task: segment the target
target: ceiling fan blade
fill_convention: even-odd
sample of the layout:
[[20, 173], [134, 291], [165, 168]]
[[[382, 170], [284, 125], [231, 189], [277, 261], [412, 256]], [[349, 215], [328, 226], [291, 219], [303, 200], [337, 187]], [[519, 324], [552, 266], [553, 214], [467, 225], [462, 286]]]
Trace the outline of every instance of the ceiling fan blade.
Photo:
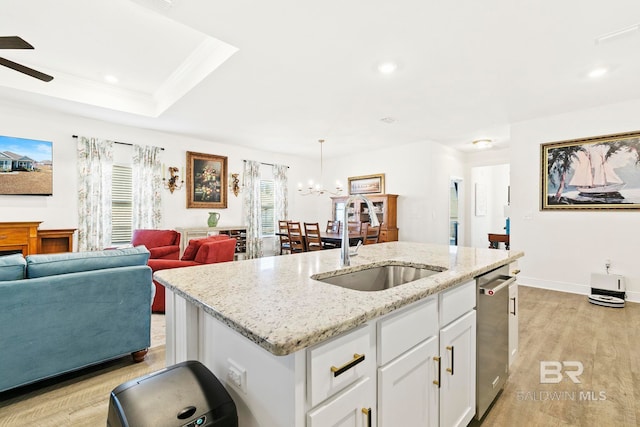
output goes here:
[[0, 36], [0, 49], [34, 49], [34, 47], [30, 44], [21, 38], [17, 36]]
[[46, 82], [53, 80], [53, 77], [51, 76], [30, 68], [1, 57], [0, 58], [0, 65], [7, 67], [30, 76]]

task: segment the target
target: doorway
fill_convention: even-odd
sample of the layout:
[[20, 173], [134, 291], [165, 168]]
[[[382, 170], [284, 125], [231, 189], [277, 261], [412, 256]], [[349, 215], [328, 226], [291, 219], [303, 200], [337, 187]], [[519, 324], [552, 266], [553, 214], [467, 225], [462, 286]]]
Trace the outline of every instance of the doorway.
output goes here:
[[461, 236], [461, 226], [460, 228], [461, 220], [460, 215], [462, 211], [460, 205], [462, 182], [462, 178], [451, 178], [449, 191], [450, 195], [449, 200], [449, 245], [456, 246], [462, 241]]

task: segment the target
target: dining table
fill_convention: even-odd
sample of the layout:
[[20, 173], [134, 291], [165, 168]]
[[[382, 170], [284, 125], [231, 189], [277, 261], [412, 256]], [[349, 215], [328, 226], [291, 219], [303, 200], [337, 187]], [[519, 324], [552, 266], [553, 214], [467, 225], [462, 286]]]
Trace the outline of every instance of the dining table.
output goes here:
[[[320, 231], [320, 237], [322, 242], [332, 245], [332, 247], [341, 247], [342, 239], [342, 233], [338, 232], [334, 232]], [[353, 232], [349, 234], [349, 238], [350, 246], [357, 245], [357, 242], [362, 239], [361, 233]], [[288, 236], [288, 234], [283, 232], [276, 232], [275, 235], [278, 236]], [[302, 236], [305, 241], [305, 248], [306, 246], [306, 236], [303, 234]]]

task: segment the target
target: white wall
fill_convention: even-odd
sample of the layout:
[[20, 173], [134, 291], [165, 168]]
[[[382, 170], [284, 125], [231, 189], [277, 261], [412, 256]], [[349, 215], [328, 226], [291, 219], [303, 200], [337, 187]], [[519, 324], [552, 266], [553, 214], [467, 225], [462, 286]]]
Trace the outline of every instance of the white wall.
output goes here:
[[[182, 169], [186, 162], [186, 151], [190, 151], [227, 156], [229, 172], [242, 172], [244, 159], [289, 165], [290, 217], [304, 217], [312, 215], [314, 207], [302, 201], [296, 193], [296, 183], [307, 175], [308, 159], [262, 151], [165, 133], [117, 125], [4, 102], [0, 102], [1, 131], [3, 135], [53, 141], [53, 196], [0, 196], [0, 222], [15, 221], [42, 221], [41, 229], [78, 228], [77, 199], [76, 140], [71, 135], [81, 135], [108, 139], [141, 145], [163, 146], [162, 161], [167, 166], [177, 166]], [[163, 228], [206, 226], [209, 210], [221, 212], [220, 226], [244, 224], [242, 212], [242, 192], [237, 198], [229, 191], [227, 209], [186, 209], [186, 191], [185, 187], [172, 193], [163, 189]]]
[[[389, 194], [398, 194], [398, 218], [399, 240], [407, 241], [449, 244], [449, 199], [450, 177], [464, 177], [464, 159], [460, 152], [435, 142], [426, 141], [406, 145], [396, 146], [376, 151], [364, 151], [352, 156], [330, 159], [326, 163], [325, 182], [334, 182], [338, 179], [345, 184], [349, 176], [356, 176], [385, 173], [385, 192]], [[330, 206], [327, 200], [322, 199], [317, 202], [317, 210], [323, 217], [319, 218], [321, 223], [331, 218]], [[461, 196], [461, 215], [465, 213], [465, 197]], [[467, 187], [463, 182], [462, 195]]]
[[[508, 190], [510, 174], [510, 168], [509, 164], [503, 164], [501, 165], [472, 167], [470, 173], [471, 178], [470, 182], [471, 196], [470, 215], [469, 219], [470, 227], [470, 246], [475, 247], [488, 247], [488, 239], [487, 234], [492, 233], [503, 234], [505, 225], [504, 207], [508, 204]], [[484, 215], [477, 215], [476, 208], [477, 185], [482, 185], [485, 190], [485, 201], [486, 211]]]
[[521, 282], [537, 286], [588, 294], [590, 290], [589, 279], [591, 272], [605, 273], [605, 259], [611, 259], [611, 273], [626, 275], [629, 300], [640, 301], [640, 271], [637, 252], [640, 239], [640, 217], [638, 211], [540, 211], [540, 144], [571, 139], [639, 130], [638, 112], [640, 108], [640, 100], [627, 102], [517, 123], [512, 126], [511, 173], [511, 245], [513, 249], [524, 250], [525, 256], [519, 263], [521, 270]]

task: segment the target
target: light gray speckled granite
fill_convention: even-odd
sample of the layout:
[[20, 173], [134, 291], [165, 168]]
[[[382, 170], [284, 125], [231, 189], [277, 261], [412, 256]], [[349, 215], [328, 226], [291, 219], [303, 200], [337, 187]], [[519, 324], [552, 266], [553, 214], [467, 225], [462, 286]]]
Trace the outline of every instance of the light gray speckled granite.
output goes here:
[[311, 279], [311, 275], [340, 270], [338, 249], [158, 271], [153, 275], [157, 281], [275, 355], [285, 355], [310, 346], [405, 305], [469, 280], [483, 273], [511, 262], [523, 256], [522, 252], [402, 242], [392, 242], [360, 247], [358, 256], [352, 257], [350, 271], [360, 270], [372, 265], [390, 261], [434, 266], [447, 269], [441, 273], [383, 291], [367, 292], [346, 289]]

